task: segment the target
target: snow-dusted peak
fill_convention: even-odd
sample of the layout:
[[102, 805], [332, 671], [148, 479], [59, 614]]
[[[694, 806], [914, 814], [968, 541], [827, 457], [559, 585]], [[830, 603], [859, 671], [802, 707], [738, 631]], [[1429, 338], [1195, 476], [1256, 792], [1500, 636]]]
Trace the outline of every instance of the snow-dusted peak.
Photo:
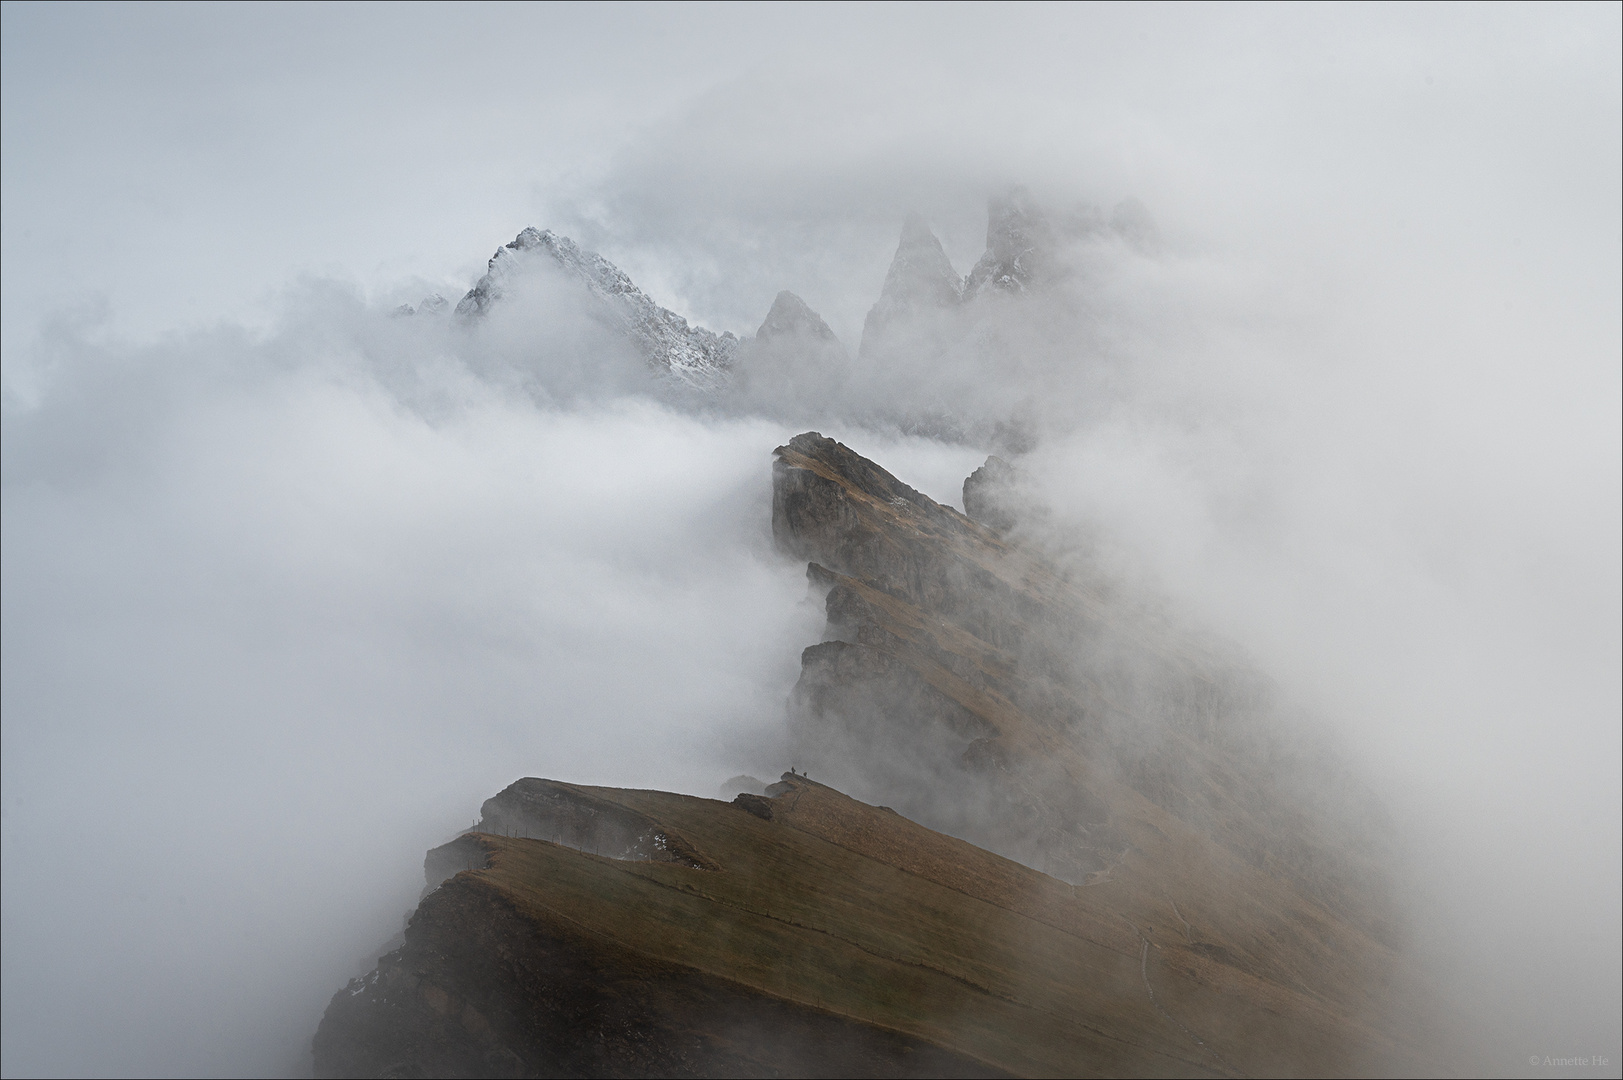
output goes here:
[[456, 313], [469, 318], [482, 315], [503, 298], [512, 279], [533, 269], [536, 260], [544, 260], [584, 287], [607, 320], [623, 329], [651, 363], [685, 382], [711, 386], [731, 367], [739, 342], [731, 332], [718, 335], [701, 327], [690, 327], [686, 319], [658, 305], [637, 287], [623, 271], [597, 253], [583, 250], [566, 236], [528, 226], [489, 260], [486, 273], [457, 305]]

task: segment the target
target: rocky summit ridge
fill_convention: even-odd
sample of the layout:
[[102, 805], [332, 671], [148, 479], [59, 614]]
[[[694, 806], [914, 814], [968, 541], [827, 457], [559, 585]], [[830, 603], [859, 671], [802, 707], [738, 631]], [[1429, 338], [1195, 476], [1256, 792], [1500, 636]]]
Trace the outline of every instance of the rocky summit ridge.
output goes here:
[[529, 227], [493, 255], [484, 274], [455, 307], [456, 314], [466, 317], [482, 315], [503, 299], [514, 277], [528, 270], [536, 261], [561, 271], [566, 278], [584, 287], [595, 315], [620, 328], [650, 363], [681, 381], [701, 385], [715, 384], [730, 369], [739, 341], [730, 331], [719, 334], [687, 323], [686, 319], [652, 301], [624, 272], [600, 255], [580, 249], [573, 241], [554, 232]]
[[[921, 215], [908, 214], [878, 298], [865, 319], [858, 355], [873, 362], [890, 348], [917, 346], [920, 326], [971, 306], [987, 295], [1028, 292], [1055, 276], [1056, 252], [1062, 244], [1086, 237], [1115, 235], [1145, 250], [1152, 244], [1156, 228], [1142, 204], [1129, 198], [1108, 219], [1086, 205], [1074, 208], [1055, 223], [1023, 187], [989, 199], [985, 252], [966, 275], [959, 276], [941, 243]], [[654, 369], [692, 387], [714, 391], [748, 380], [751, 357], [735, 334], [708, 330], [659, 305], [609, 260], [550, 230], [527, 227], [490, 257], [486, 272], [455, 306], [455, 314], [466, 319], [479, 318], [505, 302], [518, 278], [543, 266], [584, 289], [590, 314], [625, 335]], [[793, 337], [803, 353], [839, 344], [824, 320], [793, 292], [780, 292], [754, 338], [762, 342]], [[786, 379], [774, 372], [765, 379], [804, 393], [806, 380]], [[423, 302], [417, 313], [437, 313], [447, 302], [435, 296]], [[413, 314], [408, 305], [395, 313]], [[949, 326], [947, 336], [961, 332]]]
[[998, 492], [1019, 480], [1012, 467], [991, 461], [966, 484], [966, 506], [997, 510], [983, 521], [936, 502], [845, 445], [808, 431], [773, 452], [772, 530], [784, 555], [802, 562], [827, 615], [822, 641], [806, 647], [788, 711], [794, 753], [819, 780], [795, 772], [726, 801], [523, 778], [486, 802], [474, 830], [427, 854], [425, 893], [398, 947], [333, 997], [314, 1042], [318, 1076], [1016, 1075], [1067, 1076], [1356, 1074], [1436, 1072], [1425, 1011], [1382, 889], [1379, 859], [1360, 837], [1356, 797], [1333, 803], [1301, 798], [1285, 775], [1328, 791], [1336, 775], [1284, 753], [1257, 682], [1189, 639], [1136, 619], [1085, 573], [1065, 572], [1005, 529], [1024, 504]]

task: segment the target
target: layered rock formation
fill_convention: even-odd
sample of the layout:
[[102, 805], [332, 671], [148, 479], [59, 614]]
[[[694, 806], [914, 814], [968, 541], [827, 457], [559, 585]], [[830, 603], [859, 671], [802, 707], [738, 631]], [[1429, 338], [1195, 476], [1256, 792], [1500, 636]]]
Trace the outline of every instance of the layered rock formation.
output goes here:
[[1350, 1035], [1333, 1005], [1279, 986], [1211, 936], [1203, 912], [1122, 889], [1082, 889], [787, 773], [765, 796], [743, 795], [733, 804], [657, 792], [588, 788], [535, 779], [521, 781], [488, 803], [480, 831], [429, 854], [430, 892], [410, 922], [405, 944], [335, 996], [314, 1042], [319, 1074], [354, 1076], [731, 1075], [1225, 1075], [1306, 1071], [1333, 1060]]
[[[828, 640], [806, 649], [790, 712], [800, 760], [868, 802], [795, 774], [731, 802], [522, 779], [486, 803], [477, 829], [427, 856], [427, 892], [397, 949], [334, 997], [314, 1042], [319, 1075], [1279, 1075], [1424, 1070], [1430, 1062], [1413, 990], [1380, 897], [1378, 866], [1357, 854], [1356, 832], [1326, 828], [1325, 806], [1299, 797], [1277, 778], [1293, 768], [1266, 735], [1256, 685], [1176, 635], [1124, 616], [1109, 596], [996, 531], [928, 498], [845, 446], [808, 432], [775, 452], [773, 533], [825, 598]], [[1005, 478], [989, 464], [975, 506]]]

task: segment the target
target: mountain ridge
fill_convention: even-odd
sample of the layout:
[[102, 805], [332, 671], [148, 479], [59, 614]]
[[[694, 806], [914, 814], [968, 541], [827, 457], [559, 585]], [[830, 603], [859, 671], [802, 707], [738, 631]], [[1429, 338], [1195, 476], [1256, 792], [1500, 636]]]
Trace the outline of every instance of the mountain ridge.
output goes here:
[[[920, 327], [965, 308], [991, 293], [1027, 293], [1053, 276], [1057, 249], [1063, 240], [1114, 233], [1143, 248], [1154, 235], [1154, 223], [1140, 202], [1126, 199], [1108, 221], [1091, 208], [1076, 208], [1057, 228], [1025, 188], [1017, 187], [988, 200], [986, 250], [966, 275], [959, 276], [937, 237], [920, 214], [907, 214], [878, 298], [865, 317], [857, 355], [872, 363], [888, 350], [917, 346]], [[550, 267], [586, 291], [590, 310], [602, 321], [624, 333], [653, 368], [700, 390], [717, 391], [732, 383], [750, 356], [732, 331], [713, 332], [656, 303], [623, 271], [600, 254], [582, 249], [570, 237], [528, 226], [489, 259], [485, 273], [454, 306], [455, 315], [467, 320], [484, 316], [503, 301], [516, 278], [535, 265]], [[781, 291], [753, 337], [758, 343], [799, 336], [799, 350], [844, 348], [822, 317], [795, 293]], [[923, 335], [951, 339], [964, 329], [950, 322]], [[427, 298], [419, 309], [424, 314], [442, 309], [444, 300]], [[800, 391], [806, 381], [779, 376], [775, 381]], [[827, 373], [838, 379], [837, 364]], [[412, 314], [407, 305], [397, 313]]]
[[[790, 771], [770, 787], [725, 801], [523, 778], [486, 802], [474, 830], [427, 854], [425, 894], [398, 948], [334, 996], [314, 1041], [318, 1075], [1323, 1075], [1437, 1071], [1413, 977], [1379, 900], [1358, 878], [1378, 871], [1314, 833], [1311, 807], [1273, 815], [1268, 776], [1214, 730], [1246, 722], [1246, 694], [1226, 691], [1215, 660], [1182, 642], [1124, 623], [1109, 602], [1006, 535], [926, 496], [845, 445], [808, 431], [774, 451], [772, 533], [825, 599], [825, 640], [806, 648], [788, 711], [793, 753], [831, 784]], [[1091, 644], [1105, 639], [1134, 653], [1168, 702], [1193, 689], [1205, 709], [1157, 727]], [[1160, 731], [1150, 746], [1122, 740], [1122, 723]]]

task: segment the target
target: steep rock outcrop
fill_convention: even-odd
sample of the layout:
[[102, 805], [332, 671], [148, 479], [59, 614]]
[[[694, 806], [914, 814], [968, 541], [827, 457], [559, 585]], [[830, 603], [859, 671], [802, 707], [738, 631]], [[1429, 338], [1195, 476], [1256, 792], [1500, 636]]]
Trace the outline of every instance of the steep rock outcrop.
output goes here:
[[997, 531], [1006, 531], [1013, 527], [1019, 514], [1019, 498], [1016, 491], [1017, 471], [1009, 462], [993, 454], [964, 481], [962, 492], [965, 515]]
[[963, 295], [968, 299], [991, 290], [1024, 291], [1040, 278], [1052, 260], [1054, 233], [1045, 215], [1024, 188], [1016, 187], [1005, 195], [989, 200], [986, 251], [964, 280]]
[[1275, 988], [1309, 991], [1358, 1021], [1413, 1035], [1407, 1019], [1391, 1015], [1381, 990], [1406, 971], [1366, 824], [1341, 811], [1370, 812], [1361, 795], [1342, 806], [1303, 789], [1347, 787], [1344, 775], [1319, 770], [1277, 730], [1260, 681], [1193, 642], [1122, 609], [1105, 590], [1072, 578], [998, 532], [929, 499], [841, 444], [809, 432], [778, 449], [774, 475], [774, 530], [783, 551], [809, 561], [808, 578], [825, 596], [829, 640], [806, 650], [792, 704], [796, 756], [849, 790], [888, 801], [910, 816], [1089, 889], [1111, 883], [1138, 896], [1165, 895], [1204, 915], [1204, 942]]
[[961, 298], [962, 283], [939, 241], [921, 217], [911, 214], [904, 222], [898, 246], [883, 285], [880, 297], [866, 317], [859, 355], [868, 356], [885, 345], [887, 337], [908, 334], [912, 323], [956, 306]]
[[617, 860], [673, 862], [699, 869], [709, 868], [690, 843], [661, 829], [654, 821], [613, 801], [596, 798], [587, 789], [531, 778], [519, 780], [483, 804], [475, 832], [520, 838], [541, 839]]

